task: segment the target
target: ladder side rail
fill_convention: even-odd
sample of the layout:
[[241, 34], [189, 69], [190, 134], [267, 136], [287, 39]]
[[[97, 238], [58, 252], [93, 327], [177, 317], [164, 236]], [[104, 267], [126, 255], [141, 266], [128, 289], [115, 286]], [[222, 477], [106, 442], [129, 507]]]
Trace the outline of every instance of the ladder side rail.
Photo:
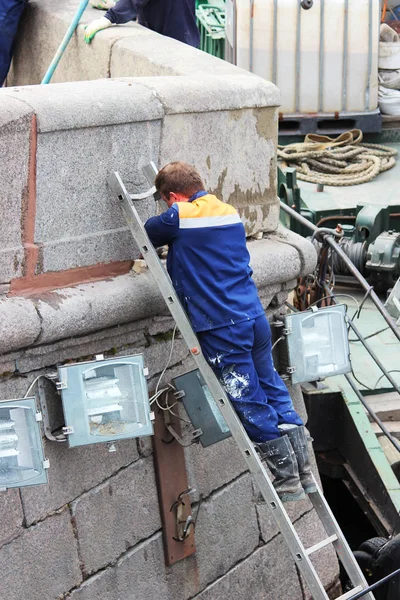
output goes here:
[[[342, 531], [338, 523], [317, 482], [314, 477], [314, 481], [317, 487], [317, 493], [309, 494], [309, 498], [318, 515], [320, 520], [323, 525], [328, 536], [335, 534], [338, 539], [332, 542], [332, 543], [352, 583], [356, 587], [362, 585], [364, 590], [368, 588], [368, 584], [360, 567], [354, 556]], [[373, 593], [365, 595], [366, 600], [374, 600]]]
[[[314, 600], [328, 600], [328, 596], [309, 557], [270, 480], [267, 472], [225, 392], [201, 351], [198, 340], [168, 276], [151, 242], [119, 174], [115, 172], [108, 179], [108, 185], [116, 194], [119, 199], [129, 227], [150, 271], [154, 277], [162, 295], [190, 351], [192, 356], [221, 412], [236, 442], [261, 493], [269, 507], [272, 515], [279, 528], [288, 547], [305, 580]], [[346, 542], [345, 547], [350, 554], [344, 559], [351, 567], [351, 573], [356, 576], [356, 581], [348, 573], [354, 585], [362, 582], [362, 574]], [[331, 534], [339, 532], [344, 540], [344, 537], [337, 524], [337, 529], [330, 528]], [[323, 502], [315, 499], [317, 506], [324, 506]], [[320, 509], [326, 518], [327, 512]], [[320, 492], [309, 496], [319, 496]], [[367, 600], [374, 600], [373, 595]]]

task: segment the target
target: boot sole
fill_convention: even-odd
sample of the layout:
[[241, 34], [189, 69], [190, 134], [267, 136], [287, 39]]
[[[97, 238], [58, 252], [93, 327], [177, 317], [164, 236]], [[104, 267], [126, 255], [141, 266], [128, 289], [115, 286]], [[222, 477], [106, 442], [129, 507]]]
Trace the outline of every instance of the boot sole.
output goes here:
[[296, 493], [292, 494], [287, 493], [280, 496], [280, 499], [282, 503], [294, 501], [298, 501], [306, 499], [306, 495], [304, 491], [302, 489], [301, 491]]

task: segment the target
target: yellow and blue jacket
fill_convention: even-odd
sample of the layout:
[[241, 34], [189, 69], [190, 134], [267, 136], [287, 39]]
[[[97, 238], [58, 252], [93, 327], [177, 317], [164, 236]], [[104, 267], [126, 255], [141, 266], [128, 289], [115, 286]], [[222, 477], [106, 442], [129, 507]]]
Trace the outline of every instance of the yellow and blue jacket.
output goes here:
[[263, 315], [264, 311], [258, 296], [256, 287], [251, 277], [252, 271], [249, 262], [250, 258], [246, 245], [245, 229], [235, 208], [222, 202], [205, 191], [201, 191], [192, 196], [189, 201], [176, 203], [160, 216], [149, 218], [145, 225], [146, 230], [153, 245], [157, 247], [168, 244], [167, 269], [179, 298], [188, 315], [194, 330], [200, 332], [236, 324]]

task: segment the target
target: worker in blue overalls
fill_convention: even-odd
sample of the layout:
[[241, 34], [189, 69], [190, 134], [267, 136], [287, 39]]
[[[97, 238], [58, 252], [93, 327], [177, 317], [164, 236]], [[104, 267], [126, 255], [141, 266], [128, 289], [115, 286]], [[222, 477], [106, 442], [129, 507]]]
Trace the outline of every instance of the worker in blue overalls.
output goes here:
[[[116, 24], [123, 24], [129, 22], [137, 17], [140, 24], [156, 32], [198, 48], [200, 41], [199, 32], [196, 24], [195, 5], [195, 0], [119, 0], [113, 7], [109, 8], [104, 17], [95, 20], [85, 27], [85, 41], [89, 43], [98, 31]], [[100, 8], [110, 6], [110, 0], [96, 0], [93, 5]]]
[[11, 62], [15, 37], [17, 32], [19, 20], [26, 5], [26, 0], [0, 0], [0, 87], [2, 86], [6, 78]]
[[207, 192], [199, 174], [192, 166], [181, 162], [167, 164], [158, 174], [154, 184], [169, 208], [165, 213], [147, 220], [145, 227], [151, 241], [156, 248], [168, 244], [167, 268], [174, 287], [197, 335], [204, 355], [223, 385], [250, 438], [257, 446], [275, 477], [274, 486], [282, 501], [304, 499], [304, 492], [311, 493], [317, 491], [311, 473], [308, 449], [308, 433], [294, 408], [287, 389], [274, 367], [271, 351], [271, 330], [256, 289], [249, 264], [250, 257], [246, 245], [245, 229], [235, 208], [222, 202]]

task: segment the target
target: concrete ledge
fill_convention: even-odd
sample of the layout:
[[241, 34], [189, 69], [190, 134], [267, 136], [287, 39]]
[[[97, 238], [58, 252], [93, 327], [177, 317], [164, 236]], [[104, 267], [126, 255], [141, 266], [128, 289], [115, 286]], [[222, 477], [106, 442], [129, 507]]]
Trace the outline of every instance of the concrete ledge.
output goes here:
[[25, 103], [25, 109], [35, 113], [37, 117], [37, 132], [42, 133], [73, 129], [77, 130], [89, 127], [97, 127], [156, 120], [164, 116], [163, 106], [156, 98], [153, 92], [138, 81], [130, 80], [121, 81], [115, 80], [103, 79], [95, 81], [75, 83], [65, 83], [49, 86], [25, 86], [14, 88], [4, 88], [0, 93], [6, 96], [6, 104], [13, 98]]
[[[8, 353], [32, 344], [45, 344], [70, 337], [81, 335], [166, 312], [165, 304], [150, 272], [146, 271], [138, 275], [131, 273], [113, 279], [50, 292], [34, 299], [14, 298], [5, 298], [0, 301], [0, 323], [7, 324], [0, 339], [0, 354]], [[261, 293], [266, 288], [277, 285], [277, 290], [287, 290], [285, 283], [303, 274], [302, 265], [307, 263], [297, 249], [287, 243], [282, 244], [272, 237], [248, 243], [255, 281]], [[21, 334], [21, 323], [26, 323], [23, 336]]]

